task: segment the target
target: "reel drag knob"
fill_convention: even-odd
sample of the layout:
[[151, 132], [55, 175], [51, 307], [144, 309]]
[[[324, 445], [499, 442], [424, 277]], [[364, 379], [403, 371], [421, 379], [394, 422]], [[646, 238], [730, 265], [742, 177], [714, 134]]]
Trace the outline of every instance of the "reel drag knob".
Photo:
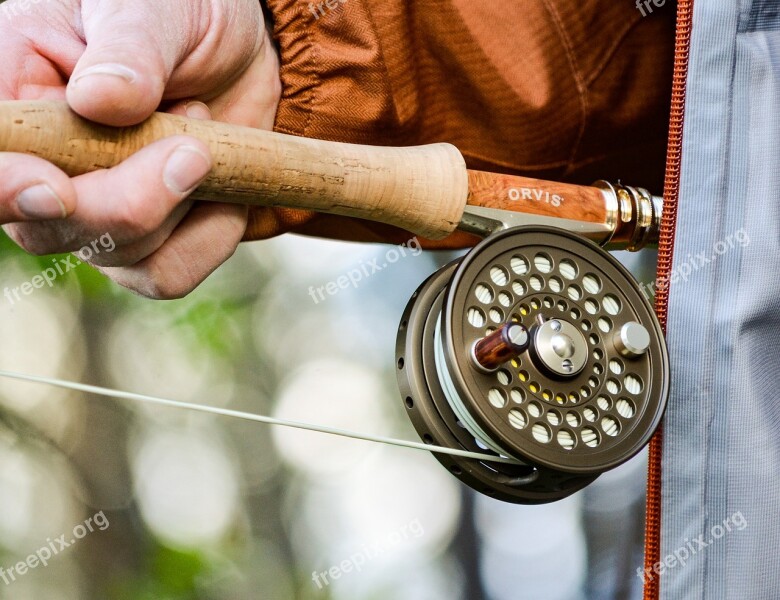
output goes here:
[[646, 328], [639, 323], [633, 322], [628, 322], [622, 326], [613, 339], [613, 343], [618, 352], [623, 356], [629, 359], [637, 359], [646, 353], [650, 346], [651, 340], [650, 335]]

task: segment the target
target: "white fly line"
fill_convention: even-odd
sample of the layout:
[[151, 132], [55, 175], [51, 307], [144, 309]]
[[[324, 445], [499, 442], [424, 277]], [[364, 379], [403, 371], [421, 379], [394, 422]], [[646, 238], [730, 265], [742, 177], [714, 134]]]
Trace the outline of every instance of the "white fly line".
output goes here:
[[228, 417], [267, 424], [317, 432], [418, 450], [463, 457], [486, 462], [492, 462], [516, 465], [523, 463], [511, 458], [486, 454], [382, 436], [367, 434], [321, 425], [285, 419], [280, 419], [267, 416], [147, 395], [73, 382], [56, 378], [18, 373], [0, 370], [0, 377], [77, 391], [100, 396], [170, 407]]

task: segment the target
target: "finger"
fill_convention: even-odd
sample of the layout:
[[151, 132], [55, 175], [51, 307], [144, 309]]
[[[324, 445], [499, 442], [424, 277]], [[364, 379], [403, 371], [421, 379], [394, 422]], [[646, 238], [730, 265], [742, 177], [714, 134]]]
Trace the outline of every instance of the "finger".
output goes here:
[[208, 102], [216, 120], [268, 130], [273, 129], [281, 92], [281, 81], [279, 77], [279, 59], [267, 32], [263, 29], [261, 46], [255, 59], [227, 91]]
[[[117, 267], [133, 265], [141, 261], [162, 246], [190, 209], [193, 203], [188, 201], [178, 205], [161, 226], [150, 235], [135, 242], [122, 247], [119, 253], [109, 253], [96, 256], [91, 263], [95, 266]], [[173, 106], [169, 112], [196, 119], [207, 120], [211, 118], [211, 112], [207, 105], [198, 101], [184, 101]]]
[[183, 101], [176, 104], [169, 109], [168, 113], [184, 116], [195, 119], [204, 120], [212, 120], [212, 114], [209, 106], [202, 102], [195, 100], [191, 100], [189, 101]]
[[133, 265], [144, 259], [159, 249], [185, 217], [192, 207], [193, 201], [187, 200], [177, 206], [173, 210], [160, 226], [148, 235], [132, 242], [118, 245], [113, 251], [94, 256], [91, 261], [94, 266], [118, 267]]
[[10, 153], [0, 153], [0, 223], [4, 224], [13, 222], [62, 219], [74, 212], [77, 203], [75, 189], [68, 176], [52, 164], [33, 156]]
[[198, 203], [165, 243], [156, 252], [139, 263], [130, 267], [118, 268], [100, 268], [102, 272], [121, 285], [149, 298], [162, 299], [174, 299], [183, 297], [193, 290], [234, 253], [246, 229], [248, 211], [246, 206], [215, 203]]
[[197, 10], [187, 11], [188, 3], [155, 2], [116, 0], [90, 0], [83, 3], [84, 34], [87, 44], [86, 50], [78, 62], [67, 89], [67, 99], [73, 109], [86, 118], [110, 125], [123, 126], [136, 124], [144, 120], [159, 106], [167, 83], [177, 65], [195, 46], [201, 34]]
[[[176, 207], [159, 228], [154, 231], [148, 236], [137, 241], [123, 246], [119, 252], [106, 253], [95, 256], [91, 262], [94, 266], [115, 267], [134, 265], [148, 256], [162, 246], [190, 209], [192, 205], [192, 201], [186, 201]], [[172, 107], [169, 112], [192, 118], [205, 120], [210, 119], [211, 113], [208, 106], [198, 101], [184, 101]]]
[[[149, 238], [158, 245], [165, 239], [154, 235], [166, 222], [171, 229], [176, 226], [169, 219], [176, 209], [209, 173], [212, 163], [207, 146], [198, 140], [184, 136], [174, 136], [151, 144], [114, 168], [81, 175], [72, 180], [79, 199], [77, 208], [68, 220], [54, 224], [43, 223], [18, 225], [25, 249], [36, 254], [74, 251], [107, 232], [111, 233], [118, 247], [111, 255], [111, 260], [124, 264], [123, 247]], [[145, 250], [147, 255], [157, 248], [153, 245]]]

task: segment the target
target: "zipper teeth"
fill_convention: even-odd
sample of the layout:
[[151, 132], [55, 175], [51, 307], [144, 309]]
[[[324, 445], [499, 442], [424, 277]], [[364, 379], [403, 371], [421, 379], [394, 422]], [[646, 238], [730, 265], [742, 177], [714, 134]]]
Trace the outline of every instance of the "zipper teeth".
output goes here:
[[[655, 309], [662, 327], [666, 332], [669, 292], [669, 276], [671, 272], [673, 256], [673, 244], [676, 226], [680, 181], [683, 131], [693, 9], [694, 0], [679, 0], [678, 4], [673, 81], [670, 116], [669, 136], [665, 177], [663, 214], [658, 248], [657, 291], [655, 298]], [[658, 600], [660, 592], [660, 576], [651, 570], [660, 560], [661, 508], [661, 479], [663, 430], [660, 426], [650, 443], [649, 455], [645, 531], [645, 575], [644, 600]]]

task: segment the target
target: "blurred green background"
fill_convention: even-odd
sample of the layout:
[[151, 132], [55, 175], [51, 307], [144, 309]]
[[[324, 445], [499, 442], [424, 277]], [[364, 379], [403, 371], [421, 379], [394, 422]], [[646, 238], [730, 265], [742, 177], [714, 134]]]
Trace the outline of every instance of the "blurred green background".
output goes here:
[[[42, 565], [6, 585], [0, 579], [0, 598], [47, 600], [256, 599], [463, 600], [629, 598], [639, 594], [644, 473], [643, 456], [604, 476], [585, 491], [555, 505], [520, 508], [473, 495], [426, 453], [166, 408], [135, 404], [0, 378], [0, 567], [8, 568], [101, 510], [111, 526], [91, 533]], [[374, 259], [386, 257], [390, 246], [352, 244], [290, 236], [244, 246], [197, 291], [180, 301], [154, 302], [134, 296], [83, 265], [17, 302], [0, 296], [0, 369], [50, 376], [187, 401], [417, 440], [396, 390], [393, 353], [396, 328], [405, 303], [426, 276], [455, 256], [450, 253], [409, 254], [359, 284], [316, 303], [308, 291]], [[3, 236], [0, 242], [0, 287], [14, 288], [41, 272], [57, 257], [30, 257]], [[323, 585], [312, 578], [358, 553], [368, 556], [365, 565]], [[383, 553], [370, 557], [374, 544], [392, 541]]]
[[[643, 454], [564, 502], [538, 507], [509, 506], [470, 492], [426, 453], [99, 397], [0, 378], [0, 569], [7, 570], [102, 511], [110, 526], [87, 534], [43, 565], [0, 585], [0, 599], [27, 600], [606, 600], [642, 597], [635, 569], [641, 565], [645, 459]], [[154, 302], [136, 297], [83, 266], [17, 302], [0, 295], [0, 369], [49, 376], [181, 400], [417, 440], [397, 393], [394, 370], [395, 333], [404, 305], [425, 277], [454, 257], [451, 253], [410, 254], [360, 284], [317, 303], [308, 292], [388, 252], [388, 246], [358, 245], [288, 236], [245, 246], [192, 295], [180, 301]], [[28, 256], [0, 233], [0, 293], [29, 281], [60, 258]], [[311, 577], [362, 554], [366, 564], [325, 584]], [[644, 281], [653, 280], [653, 255], [630, 259]]]

